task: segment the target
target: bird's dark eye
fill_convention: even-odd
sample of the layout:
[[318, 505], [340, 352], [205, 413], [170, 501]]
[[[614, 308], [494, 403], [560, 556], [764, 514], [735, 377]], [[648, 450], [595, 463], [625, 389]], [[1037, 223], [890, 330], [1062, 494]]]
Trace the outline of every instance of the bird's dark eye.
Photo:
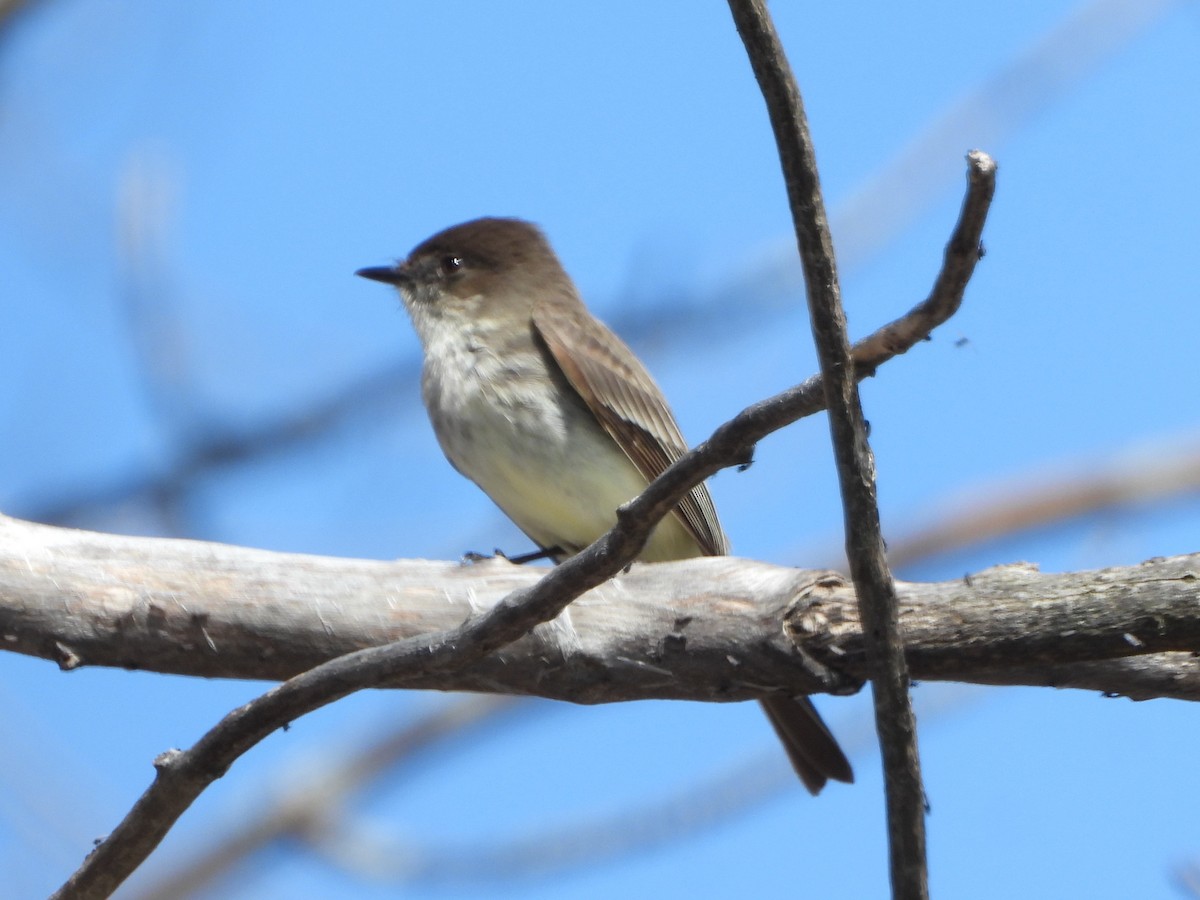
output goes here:
[[464, 260], [461, 256], [455, 255], [448, 255], [442, 258], [442, 269], [445, 274], [450, 275], [455, 273], [462, 269], [464, 265]]

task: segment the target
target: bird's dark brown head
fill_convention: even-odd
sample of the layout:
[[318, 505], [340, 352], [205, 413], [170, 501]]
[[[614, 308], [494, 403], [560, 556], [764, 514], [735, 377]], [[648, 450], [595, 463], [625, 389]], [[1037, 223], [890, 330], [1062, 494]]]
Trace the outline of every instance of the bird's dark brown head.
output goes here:
[[490, 217], [477, 219], [448, 228], [430, 237], [414, 248], [407, 258], [394, 266], [365, 268], [355, 272], [359, 276], [397, 286], [407, 293], [412, 290], [414, 300], [426, 293], [422, 288], [433, 288], [460, 297], [473, 296], [487, 291], [491, 287], [502, 287], [505, 294], [539, 286], [550, 287], [566, 279], [566, 275], [544, 235], [535, 225], [521, 219]]
[[443, 327], [458, 334], [467, 335], [495, 328], [532, 336], [534, 308], [543, 303], [582, 305], [574, 286], [541, 231], [531, 223], [516, 218], [481, 218], [448, 228], [421, 242], [405, 259], [394, 266], [362, 269], [355, 274], [396, 286], [424, 343], [434, 342]]

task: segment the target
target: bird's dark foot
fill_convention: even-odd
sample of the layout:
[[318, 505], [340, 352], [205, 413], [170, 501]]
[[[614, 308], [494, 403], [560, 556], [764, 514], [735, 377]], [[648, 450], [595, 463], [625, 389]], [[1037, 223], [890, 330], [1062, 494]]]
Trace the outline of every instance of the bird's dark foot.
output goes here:
[[507, 556], [497, 549], [496, 555], [506, 559], [513, 564], [520, 565], [544, 559], [552, 559], [563, 554], [561, 547], [555, 546], [548, 548], [544, 548], [521, 555], [510, 557]]
[[464, 565], [475, 564], [493, 558], [491, 555], [484, 554], [474, 551], [466, 551], [461, 558], [461, 563]]

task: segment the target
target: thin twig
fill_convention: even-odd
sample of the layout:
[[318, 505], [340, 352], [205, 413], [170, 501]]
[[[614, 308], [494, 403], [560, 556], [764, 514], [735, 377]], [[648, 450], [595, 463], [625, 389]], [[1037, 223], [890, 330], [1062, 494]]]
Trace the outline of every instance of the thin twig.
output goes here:
[[855, 345], [852, 351], [853, 369], [859, 380], [874, 372], [878, 365], [927, 338], [933, 326], [945, 321], [956, 312], [960, 305], [967, 285], [982, 254], [981, 235], [995, 190], [995, 164], [988, 155], [980, 151], [971, 151], [968, 155], [968, 191], [964, 200], [958, 223], [945, 249], [943, 263], [929, 296], [903, 317], [879, 329]]
[[[897, 898], [926, 898], [928, 894], [923, 791], [912, 708], [895, 589], [885, 555], [876, 497], [873, 458], [867, 438], [838, 283], [831, 235], [828, 228], [813, 147], [800, 93], [763, 0], [729, 0], [731, 11], [766, 103], [779, 153], [804, 272], [811, 325], [822, 373], [845, 516], [847, 557], [858, 596], [872, 668], [873, 698], [884, 766], [887, 801], [892, 893]], [[962, 276], [969, 276], [973, 263], [963, 266]]]

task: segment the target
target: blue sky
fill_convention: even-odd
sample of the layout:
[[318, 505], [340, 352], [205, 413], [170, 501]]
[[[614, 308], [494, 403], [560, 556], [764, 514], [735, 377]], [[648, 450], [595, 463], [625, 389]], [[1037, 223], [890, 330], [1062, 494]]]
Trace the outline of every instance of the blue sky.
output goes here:
[[[75, 524], [331, 555], [454, 558], [466, 549], [523, 548], [519, 533], [441, 458], [416, 396], [417, 341], [392, 295], [350, 273], [398, 257], [436, 229], [483, 214], [519, 215], [542, 224], [591, 305], [646, 358], [693, 441], [750, 402], [804, 378], [816, 367], [789, 248], [790, 222], [765, 110], [723, 3], [157, 4], [141, 0], [41, 0], [0, 33], [0, 394], [0, 510], [25, 517], [176, 470], [194, 442], [296, 414], [379, 372], [398, 371], [396, 384], [312, 439], [195, 477], [167, 516], [135, 498], [91, 505]], [[1000, 483], [1013, 488], [1136, 456], [1148, 465], [1200, 440], [1196, 403], [1198, 141], [1199, 17], [1194, 3], [1014, 1], [994, 10], [933, 0], [917, 5], [775, 3], [778, 26], [807, 102], [840, 253], [850, 329], [860, 336], [926, 296], [960, 201], [966, 150], [982, 145], [1001, 165], [984, 258], [959, 316], [864, 385], [886, 533], [896, 537]], [[1196, 713], [1185, 704], [1028, 689], [970, 690], [929, 684], [918, 687], [934, 895], [953, 897], [1173, 897], [1172, 869], [1200, 855]], [[755, 707], [652, 703], [585, 710], [544, 703], [385, 782], [358, 808], [362, 828], [426, 849], [482, 846], [644, 808], [739, 766], [757, 773], [786, 766]], [[85, 669], [66, 675], [42, 661], [0, 655], [0, 708], [9, 727], [0, 757], [0, 867], [22, 896], [43, 896], [148, 784], [154, 754], [186, 743], [263, 686]], [[779, 890], [824, 897], [881, 897], [887, 884], [881, 792], [865, 697], [817, 700], [853, 752], [860, 783], [812, 798], [789, 783], [720, 825], [606, 864], [498, 884], [411, 884], [407, 896], [751, 896]], [[838, 551], [841, 517], [824, 420], [812, 419], [763, 441], [748, 473], [721, 472], [711, 487], [737, 554], [790, 565], [820, 565]], [[305, 775], [300, 767], [446, 701], [438, 695], [369, 694], [317, 713], [250, 753], [188, 813], [151, 864], [159, 871]], [[932, 581], [1019, 559], [1066, 571], [1199, 550], [1200, 510], [1195, 500], [1110, 512], [922, 563], [897, 574]], [[228, 897], [393, 896], [397, 887], [360, 880], [295, 846], [273, 849], [211, 895]], [[1092, 10], [1116, 35], [1089, 59], [1083, 24], [1007, 82], [1012, 69], [1082, 10]], [[912, 145], [920, 158], [901, 180], [872, 181]], [[903, 228], [873, 245], [869, 228], [903, 208]]]

